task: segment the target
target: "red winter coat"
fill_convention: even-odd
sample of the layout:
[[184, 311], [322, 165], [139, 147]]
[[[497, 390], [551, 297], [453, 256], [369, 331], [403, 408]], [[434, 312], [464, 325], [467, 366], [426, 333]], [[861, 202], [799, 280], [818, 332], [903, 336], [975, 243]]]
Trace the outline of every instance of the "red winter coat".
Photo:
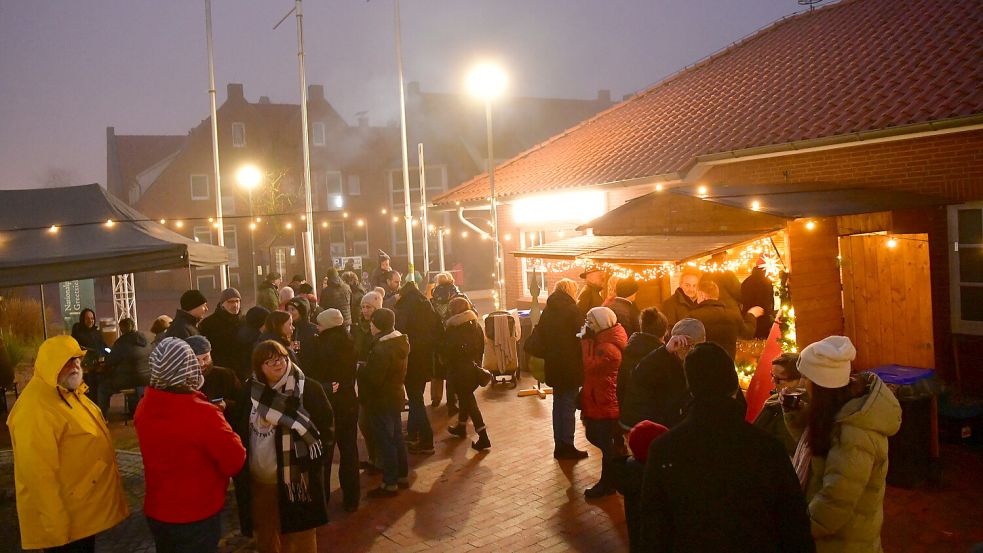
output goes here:
[[618, 419], [620, 415], [619, 405], [617, 397], [617, 380], [623, 352], [627, 344], [628, 337], [623, 327], [619, 323], [614, 326], [602, 331], [591, 338], [585, 337], [581, 341], [584, 372], [584, 382], [581, 395], [581, 409], [584, 417], [594, 419]]
[[197, 391], [187, 394], [165, 392], [147, 387], [145, 397], [139, 402], [134, 421], [143, 457], [146, 487], [144, 510], [146, 516], [158, 521], [169, 523], [185, 523], [203, 520], [222, 510], [230, 478], [238, 473], [244, 464], [246, 452], [238, 435], [234, 433], [218, 407], [208, 402], [205, 395]]

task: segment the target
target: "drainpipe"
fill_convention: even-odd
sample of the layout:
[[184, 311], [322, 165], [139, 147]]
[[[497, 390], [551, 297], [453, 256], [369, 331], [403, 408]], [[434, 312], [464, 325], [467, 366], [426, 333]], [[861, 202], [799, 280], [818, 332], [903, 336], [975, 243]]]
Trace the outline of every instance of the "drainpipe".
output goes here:
[[[475, 225], [466, 219], [464, 215], [464, 207], [459, 207], [457, 211], [459, 219], [464, 225], [478, 233], [481, 237], [489, 239], [492, 238], [491, 234]], [[484, 207], [469, 208], [473, 210], [475, 209], [490, 210], [490, 206], [482, 206]], [[487, 219], [486, 222], [491, 223]]]

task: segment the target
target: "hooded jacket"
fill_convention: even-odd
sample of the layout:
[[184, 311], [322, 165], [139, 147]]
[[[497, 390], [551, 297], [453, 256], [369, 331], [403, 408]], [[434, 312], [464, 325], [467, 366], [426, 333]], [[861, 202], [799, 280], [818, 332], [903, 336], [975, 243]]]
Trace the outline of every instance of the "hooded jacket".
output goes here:
[[668, 351], [664, 346], [660, 346], [637, 363], [631, 371], [630, 384], [624, 396], [621, 413], [621, 425], [629, 429], [642, 420], [649, 420], [672, 428], [682, 421], [691, 397], [688, 390], [682, 362], [675, 354]]
[[216, 365], [238, 370], [241, 358], [236, 343], [236, 339], [239, 329], [244, 323], [244, 317], [240, 314], [233, 315], [220, 304], [213, 313], [203, 319], [199, 326], [199, 332], [208, 339], [212, 347], [211, 354]]
[[478, 318], [474, 311], [468, 310], [461, 313], [448, 317], [446, 321], [446, 327], [439, 351], [443, 364], [447, 367], [449, 377], [457, 393], [466, 394], [472, 392], [478, 385], [475, 375], [475, 363], [480, 366], [484, 349], [484, 334], [478, 323]]
[[[57, 386], [57, 376], [72, 354], [63, 352], [55, 355], [38, 356], [34, 375], [15, 403], [7, 420], [13, 446], [16, 499], [22, 546], [25, 550], [52, 548], [102, 532], [125, 520], [129, 513], [122, 487], [111, 436], [98, 407], [86, 397], [84, 383], [73, 392]], [[69, 337], [58, 337], [57, 340], [70, 340], [77, 348], [77, 343]]]
[[449, 309], [450, 300], [458, 296], [462, 295], [459, 289], [455, 284], [447, 283], [443, 283], [434, 287], [431, 293], [431, 302], [438, 315], [442, 320], [446, 320], [450, 316]]
[[434, 359], [434, 350], [442, 332], [442, 328], [439, 318], [430, 302], [417, 290], [404, 287], [399, 299], [395, 306], [395, 329], [406, 335], [411, 346], [409, 354], [406, 378], [410, 381], [429, 381], [433, 375]]
[[613, 311], [616, 315], [618, 323], [625, 329], [626, 335], [630, 337], [640, 330], [640, 311], [633, 301], [622, 297], [614, 297], [611, 301], [606, 303], [606, 306]]
[[258, 286], [257, 293], [257, 297], [256, 302], [257, 306], [262, 307], [271, 312], [279, 308], [280, 301], [277, 287], [272, 282], [265, 280]]
[[138, 331], [133, 331], [120, 336], [114, 344], [109, 354], [106, 355], [105, 362], [108, 374], [108, 385], [115, 390], [121, 390], [149, 384], [150, 373], [149, 358], [153, 347], [145, 335]]
[[584, 418], [618, 420], [620, 412], [617, 394], [617, 380], [623, 352], [627, 344], [627, 337], [623, 327], [617, 322], [614, 326], [584, 337], [581, 342], [583, 357], [584, 383], [581, 398], [581, 408]]
[[309, 316], [310, 306], [309, 302], [304, 296], [297, 296], [288, 301], [287, 304], [292, 306], [298, 311], [300, 315], [299, 319], [293, 322], [294, 328], [294, 333], [292, 339], [300, 342], [300, 349], [298, 355], [298, 363], [302, 370], [307, 374], [310, 366], [314, 363], [315, 351], [316, 347], [314, 343], [318, 333], [317, 326], [310, 322]]
[[580, 341], [577, 335], [585, 318], [579, 310], [574, 299], [561, 290], [556, 290], [548, 297], [539, 322], [534, 331], [542, 347], [546, 382], [549, 386], [568, 390], [578, 388], [582, 385], [584, 377], [582, 353]]
[[[310, 368], [304, 373], [322, 383], [335, 414], [339, 416], [346, 414], [356, 416], [358, 408], [355, 385], [357, 356], [353, 339], [342, 325], [319, 332], [313, 343], [314, 353]], [[338, 391], [334, 392], [330, 383], [339, 383]]]
[[370, 413], [389, 413], [402, 411], [404, 400], [403, 384], [406, 374], [410, 344], [406, 336], [397, 330], [393, 331], [375, 340], [370, 350], [366, 364], [357, 374], [360, 401]]
[[742, 310], [746, 311], [752, 307], [759, 306], [764, 310], [764, 314], [757, 319], [754, 339], [766, 339], [770, 331], [775, 318], [774, 297], [774, 286], [767, 276], [764, 269], [756, 266], [741, 285]]
[[[898, 432], [901, 422], [901, 407], [893, 392], [874, 373], [863, 373], [857, 377], [867, 380], [864, 394], [847, 402], [836, 415], [830, 450], [825, 457], [812, 456], [806, 494], [813, 535], [819, 552], [856, 553], [880, 552], [883, 517], [883, 504], [888, 466], [888, 438]], [[794, 436], [798, 438], [801, 432], [791, 428]]]
[[344, 283], [339, 276], [335, 275], [328, 279], [327, 286], [322, 289], [319, 301], [319, 305], [324, 309], [334, 308], [339, 310], [342, 314], [345, 325], [351, 325], [352, 319], [351, 305], [352, 297], [352, 292], [348, 284]]
[[236, 337], [236, 344], [239, 358], [235, 370], [241, 382], [245, 381], [250, 378], [252, 373], [251, 362], [251, 357], [254, 346], [261, 333], [261, 328], [270, 312], [263, 306], [254, 306], [247, 311], [244, 324], [239, 327]]
[[696, 308], [698, 304], [687, 296], [680, 287], [672, 295], [662, 303], [660, 311], [666, 316], [668, 323], [668, 328], [671, 329], [679, 320], [689, 317], [689, 312]]

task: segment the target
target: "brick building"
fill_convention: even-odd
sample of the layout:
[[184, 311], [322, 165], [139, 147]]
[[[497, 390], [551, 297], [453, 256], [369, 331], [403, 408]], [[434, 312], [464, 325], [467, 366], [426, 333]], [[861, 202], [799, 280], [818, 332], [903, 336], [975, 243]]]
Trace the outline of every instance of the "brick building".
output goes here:
[[[878, 347], [888, 357], [899, 351], [893, 344], [903, 342], [928, 351], [929, 364], [975, 391], [983, 390], [983, 311], [979, 311], [983, 265], [975, 259], [983, 243], [983, 69], [983, 19], [976, 1], [918, 0], [899, 4], [888, 0], [847, 0], [782, 20], [495, 168], [500, 202], [499, 223], [508, 253], [544, 242], [558, 252], [584, 222], [640, 196], [669, 193], [679, 187], [699, 188], [712, 197], [714, 189], [731, 186], [826, 190], [825, 204], [841, 206], [844, 190], [855, 188], [924, 194], [935, 199], [918, 210], [893, 209], [890, 205], [845, 216], [791, 218], [786, 228], [792, 300], [796, 310], [800, 346], [832, 333], [849, 335], [862, 346]], [[911, 264], [892, 262], [883, 248], [864, 256], [849, 248], [866, 239], [893, 249], [901, 239], [927, 257], [929, 281], [891, 278]], [[482, 175], [435, 200], [439, 208], [486, 209], [487, 177]], [[506, 255], [508, 305], [528, 305], [528, 260]], [[672, 216], [698, 226], [694, 213], [676, 212]], [[854, 288], [853, 278], [869, 278], [865, 288]], [[652, 211], [652, 221], [670, 216]], [[565, 275], [549, 274], [548, 284]], [[707, 231], [719, 222], [704, 221]]]
[[[299, 105], [272, 103], [266, 96], [250, 103], [241, 84], [228, 84], [226, 100], [218, 108], [224, 238], [232, 256], [229, 271], [231, 285], [239, 287], [251, 305], [254, 283], [269, 271], [302, 275], [303, 181]], [[399, 129], [394, 121], [384, 126], [370, 126], [367, 117], [359, 116], [355, 125], [349, 125], [325, 98], [323, 87], [313, 84], [309, 90], [309, 127], [316, 255], [320, 275], [336, 257], [362, 257], [367, 271], [375, 264], [377, 249], [389, 252], [397, 269], [406, 267], [406, 256]], [[114, 127], [107, 128], [107, 188], [151, 218], [163, 220], [168, 227], [201, 241], [216, 242], [215, 204], [210, 119], [205, 119], [185, 136], [137, 136], [116, 134]], [[424, 143], [429, 197], [444, 193], [485, 168], [484, 112], [481, 105], [461, 95], [423, 92], [417, 83], [407, 84], [407, 117], [412, 203], [419, 204], [417, 143]], [[497, 112], [496, 150], [504, 159], [612, 104], [609, 93], [602, 90], [594, 100], [515, 98]], [[143, 319], [172, 310], [178, 294], [189, 286], [199, 287], [211, 298], [218, 284], [217, 268], [138, 275], [137, 282]], [[461, 243], [463, 226], [451, 215], [433, 214], [430, 219], [431, 272], [438, 269], [437, 228], [445, 229], [446, 268], [465, 267], [458, 274], [471, 287], [489, 286], [491, 265], [484, 252]], [[246, 164], [260, 168], [264, 180], [251, 196], [236, 183], [236, 172]], [[422, 267], [422, 225], [414, 224], [416, 269]]]

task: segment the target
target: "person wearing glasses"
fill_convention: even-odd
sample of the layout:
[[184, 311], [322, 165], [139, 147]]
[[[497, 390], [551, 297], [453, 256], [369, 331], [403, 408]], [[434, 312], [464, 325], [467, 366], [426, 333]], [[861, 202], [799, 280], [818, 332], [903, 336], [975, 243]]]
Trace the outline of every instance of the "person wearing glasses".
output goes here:
[[327, 523], [327, 497], [323, 475], [327, 454], [334, 446], [334, 422], [333, 411], [323, 388], [315, 379], [307, 377], [290, 359], [288, 351], [279, 341], [267, 340], [259, 343], [253, 351], [251, 362], [253, 375], [244, 387], [232, 424], [246, 448], [247, 459], [242, 471], [235, 477], [235, 490], [242, 533], [247, 536], [254, 535], [259, 553], [286, 551], [313, 553], [317, 550], [315, 529]]
[[[783, 416], [783, 411], [781, 403], [783, 390], [795, 390], [804, 386], [801, 375], [796, 367], [799, 357], [798, 353], [782, 353], [772, 362], [771, 377], [774, 387], [772, 394], [765, 402], [763, 407], [753, 423], [757, 427], [763, 430], [780, 441], [790, 457], [794, 454], [797, 442], [790, 434]], [[806, 399], [800, 396], [796, 401], [806, 403]], [[794, 413], [802, 412], [799, 410]], [[788, 397], [796, 397], [792, 395]]]

